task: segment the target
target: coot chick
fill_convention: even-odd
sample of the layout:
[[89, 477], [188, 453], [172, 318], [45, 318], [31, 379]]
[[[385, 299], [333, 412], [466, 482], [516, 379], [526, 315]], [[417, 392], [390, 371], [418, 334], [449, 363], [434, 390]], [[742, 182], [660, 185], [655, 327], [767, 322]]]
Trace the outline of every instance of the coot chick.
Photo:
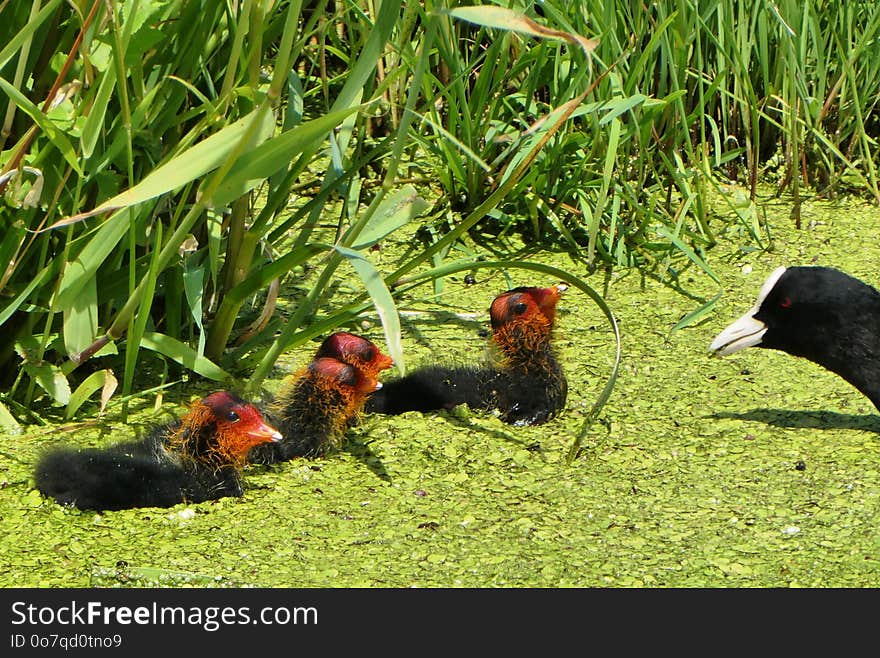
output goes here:
[[67, 448], [52, 449], [39, 460], [34, 473], [37, 489], [61, 503], [89, 510], [116, 510], [139, 507], [169, 507], [182, 502], [195, 503], [243, 494], [240, 471], [249, 450], [256, 445], [281, 440], [280, 433], [265, 423], [259, 410], [232, 393], [219, 390], [192, 405], [188, 413], [178, 420], [153, 427], [141, 440], [122, 443], [110, 447], [78, 450]]
[[543, 423], [554, 417], [564, 406], [567, 394], [567, 382], [553, 347], [552, 334], [557, 303], [567, 286], [561, 284], [553, 287], [516, 287], [496, 297], [489, 308], [492, 330], [492, 344], [496, 355], [491, 362], [478, 365], [450, 366], [440, 365], [422, 367], [403, 377], [385, 382], [382, 389], [368, 398], [365, 411], [396, 415], [409, 411], [428, 411], [451, 408], [466, 403], [471, 409], [497, 412], [503, 421], [517, 425], [534, 425]]
[[254, 463], [271, 464], [299, 457], [321, 457], [342, 446], [346, 429], [361, 410], [367, 397], [382, 386], [378, 380], [353, 366], [331, 357], [317, 357], [307, 367], [283, 384], [281, 391], [270, 407], [269, 414], [277, 423], [284, 438], [279, 442], [254, 448], [247, 459]]

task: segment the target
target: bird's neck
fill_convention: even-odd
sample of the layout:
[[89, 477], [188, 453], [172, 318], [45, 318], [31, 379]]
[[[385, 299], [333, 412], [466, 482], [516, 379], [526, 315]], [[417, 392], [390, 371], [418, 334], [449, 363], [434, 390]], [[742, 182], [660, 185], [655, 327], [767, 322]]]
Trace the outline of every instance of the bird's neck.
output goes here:
[[[869, 322], [873, 313], [863, 313], [859, 323], [845, 331], [841, 331], [839, 324], [826, 324], [819, 328], [801, 333], [793, 344], [785, 346], [783, 351], [812, 361], [843, 378], [867, 397], [880, 409], [880, 346], [877, 339], [880, 334], [880, 324]], [[771, 342], [765, 347], [776, 348], [776, 344]]]
[[222, 428], [217, 424], [212, 410], [205, 405], [197, 404], [181, 419], [180, 425], [171, 432], [166, 441], [167, 448], [185, 460], [211, 467], [216, 470], [228, 467], [239, 468], [245, 463], [247, 452], [254, 442], [247, 435]]
[[293, 378], [287, 387], [276, 400], [274, 412], [282, 421], [282, 434], [331, 446], [337, 448], [341, 447], [348, 419], [356, 415], [363, 406], [366, 397], [359, 394], [350, 387], [342, 385], [331, 379], [318, 375], [306, 369]]
[[535, 316], [513, 322], [498, 328], [492, 336], [502, 359], [502, 367], [515, 371], [538, 374], [555, 371], [558, 366], [552, 344], [552, 325], [544, 316]]
[[847, 381], [874, 403], [876, 408], [880, 409], [880, 352], [873, 348], [873, 340], [865, 340], [859, 337], [847, 343], [849, 349], [841, 351], [836, 349], [830, 355], [820, 358], [809, 357], [827, 369], [837, 374]]

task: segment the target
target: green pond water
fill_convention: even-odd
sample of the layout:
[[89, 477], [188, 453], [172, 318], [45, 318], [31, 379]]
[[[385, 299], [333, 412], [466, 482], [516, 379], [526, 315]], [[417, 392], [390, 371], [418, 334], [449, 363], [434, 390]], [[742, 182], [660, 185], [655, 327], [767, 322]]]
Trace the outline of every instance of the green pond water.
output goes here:
[[[90, 429], [60, 425], [5, 437], [0, 452], [1, 586], [422, 587], [631, 587], [880, 586], [880, 435], [880, 419], [871, 403], [843, 380], [807, 361], [769, 350], [750, 349], [723, 359], [709, 357], [708, 344], [727, 323], [750, 307], [764, 278], [779, 264], [833, 265], [879, 285], [878, 209], [857, 202], [804, 204], [802, 231], [794, 230], [787, 201], [765, 201], [774, 240], [772, 252], [748, 250], [746, 238], [733, 226], [708, 256], [723, 287], [692, 270], [681, 279], [688, 291], [707, 299], [724, 290], [715, 308], [700, 324], [670, 333], [672, 326], [699, 303], [635, 272], [616, 275], [606, 297], [620, 324], [623, 353], [617, 386], [575, 461], [566, 466], [565, 455], [608, 376], [614, 353], [613, 335], [603, 314], [584, 293], [571, 289], [559, 305], [557, 341], [569, 380], [570, 397], [563, 415], [541, 427], [509, 427], [493, 417], [460, 410], [433, 415], [369, 416], [349, 432], [347, 449], [324, 459], [296, 461], [273, 467], [247, 467], [245, 497], [164, 509], [141, 509], [99, 514], [64, 508], [34, 491], [31, 469], [41, 451], [53, 444], [100, 445], [131, 438], [143, 423], [165, 420], [182, 408], [168, 401], [160, 412], [140, 411], [137, 425], [123, 425], [113, 413]], [[465, 286], [460, 276], [447, 281], [439, 306], [423, 287], [422, 299], [401, 299], [407, 367], [429, 362], [480, 358], [485, 351], [488, 303], [509, 284], [502, 274], [477, 271], [478, 284]], [[310, 358], [314, 345], [287, 354], [269, 387]], [[538, 274], [511, 269], [510, 284], [551, 285]], [[542, 254], [534, 260], [586, 273], [562, 254]], [[376, 322], [360, 332], [382, 345]], [[186, 390], [180, 396], [189, 400], [205, 390]], [[601, 275], [588, 279], [601, 292]]]

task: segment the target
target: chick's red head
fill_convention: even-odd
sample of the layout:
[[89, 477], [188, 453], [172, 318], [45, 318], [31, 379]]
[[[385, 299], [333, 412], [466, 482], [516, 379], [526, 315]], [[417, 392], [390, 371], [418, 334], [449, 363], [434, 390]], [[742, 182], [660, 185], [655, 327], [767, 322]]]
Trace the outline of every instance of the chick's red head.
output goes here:
[[367, 339], [349, 332], [336, 332], [325, 339], [316, 354], [316, 358], [330, 357], [361, 370], [368, 377], [375, 378], [381, 371], [393, 366], [393, 360], [388, 356], [382, 353], [376, 345]]
[[335, 388], [363, 395], [370, 394], [382, 387], [378, 380], [354, 366], [345, 363], [333, 357], [317, 357], [308, 367], [309, 371], [332, 384]]
[[496, 297], [490, 308], [490, 317], [493, 330], [497, 330], [506, 325], [522, 320], [538, 318], [544, 318], [549, 327], [554, 324], [556, 307], [561, 295], [569, 287], [564, 284], [559, 285], [544, 288], [534, 287], [520, 287], [514, 288]]
[[[216, 427], [217, 439], [217, 451], [230, 457], [230, 461], [238, 461], [240, 457], [244, 457], [251, 448], [263, 443], [281, 440], [282, 436], [277, 430], [265, 422], [259, 408], [228, 391], [218, 391], [205, 397], [196, 406], [208, 410]], [[190, 413], [197, 413], [197, 408]]]

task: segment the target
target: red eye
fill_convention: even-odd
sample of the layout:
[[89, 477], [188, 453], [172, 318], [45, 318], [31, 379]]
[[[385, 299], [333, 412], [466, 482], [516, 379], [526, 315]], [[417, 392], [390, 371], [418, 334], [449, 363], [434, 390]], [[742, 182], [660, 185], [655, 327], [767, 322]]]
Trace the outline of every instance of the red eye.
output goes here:
[[785, 297], [780, 300], [779, 304], [781, 308], [789, 308], [792, 306], [792, 302], [790, 298], [786, 297]]

